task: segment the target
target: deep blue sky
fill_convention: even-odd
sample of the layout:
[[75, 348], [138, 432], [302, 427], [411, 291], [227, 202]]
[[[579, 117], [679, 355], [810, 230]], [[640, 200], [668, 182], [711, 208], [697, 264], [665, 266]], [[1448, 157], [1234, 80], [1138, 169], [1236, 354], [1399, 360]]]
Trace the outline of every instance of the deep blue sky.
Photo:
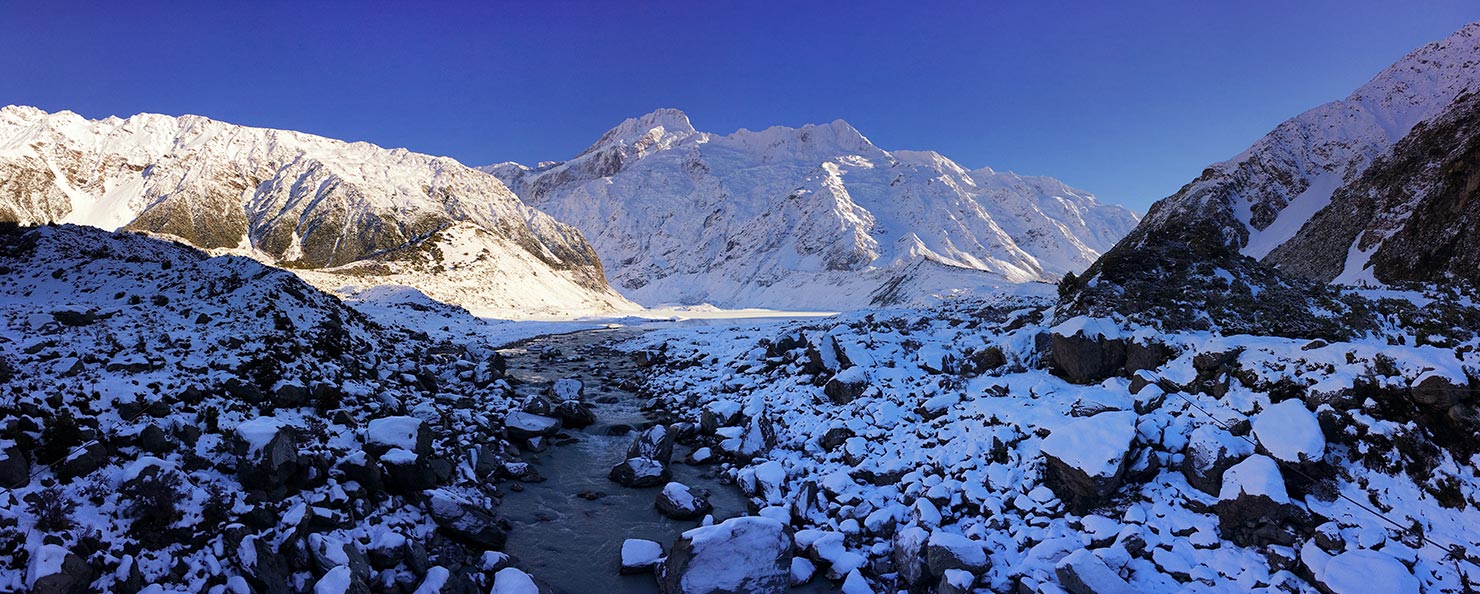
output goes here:
[[719, 132], [846, 119], [884, 149], [936, 149], [966, 166], [1051, 175], [1140, 211], [1199, 174], [1206, 164], [1230, 158], [1286, 117], [1348, 93], [1405, 52], [1480, 18], [1480, 3], [1464, 1], [1011, 2], [749, 2], [336, 3], [125, 3], [6, 2], [0, 10], [0, 103], [72, 110], [93, 118], [142, 112], [195, 113], [239, 124], [284, 128], [450, 156], [469, 164], [568, 159], [624, 118], [668, 106], [685, 109], [698, 129]]

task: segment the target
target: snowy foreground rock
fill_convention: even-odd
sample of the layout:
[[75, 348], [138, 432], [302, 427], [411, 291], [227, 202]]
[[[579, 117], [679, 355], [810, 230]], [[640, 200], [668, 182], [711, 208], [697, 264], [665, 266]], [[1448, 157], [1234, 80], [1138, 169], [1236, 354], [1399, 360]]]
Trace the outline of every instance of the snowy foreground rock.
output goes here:
[[[1106, 318], [1055, 320], [1051, 301], [1007, 297], [985, 300], [960, 299], [931, 309], [878, 310], [754, 329], [686, 329], [655, 332], [627, 345], [637, 352], [661, 352], [647, 386], [677, 423], [697, 430], [680, 434], [677, 447], [711, 456], [748, 496], [759, 521], [771, 521], [763, 556], [744, 557], [795, 583], [824, 579], [843, 592], [1067, 592], [1075, 593], [1218, 591], [1293, 592], [1458, 591], [1480, 568], [1474, 556], [1453, 557], [1447, 545], [1473, 546], [1480, 521], [1480, 482], [1471, 438], [1480, 424], [1434, 412], [1434, 374], [1472, 403], [1480, 364], [1478, 328], [1455, 327], [1438, 343], [1412, 344], [1409, 326], [1389, 325], [1373, 336], [1345, 341], [1163, 331]], [[703, 581], [679, 591], [675, 575], [700, 576], [688, 554], [675, 549], [666, 563], [665, 592], [730, 591]], [[743, 453], [738, 444], [763, 419], [776, 446]], [[1468, 299], [1407, 292], [1402, 298], [1449, 308]], [[710, 544], [733, 528], [698, 528]], [[1423, 531], [1424, 541], [1366, 510]], [[789, 547], [795, 556], [784, 566], [773, 553]], [[1072, 356], [1094, 364], [1074, 369]]]
[[683, 533], [676, 542], [659, 571], [659, 586], [662, 594], [783, 594], [789, 589], [792, 569], [792, 543], [783, 523], [760, 517], [742, 517], [728, 520], [716, 525], [696, 528]]

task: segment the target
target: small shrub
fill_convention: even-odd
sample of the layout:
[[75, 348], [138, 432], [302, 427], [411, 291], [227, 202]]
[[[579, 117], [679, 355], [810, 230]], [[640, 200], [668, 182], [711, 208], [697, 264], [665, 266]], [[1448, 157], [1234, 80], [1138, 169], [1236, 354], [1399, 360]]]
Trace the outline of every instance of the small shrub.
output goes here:
[[70, 530], [73, 525], [72, 514], [76, 508], [76, 503], [70, 500], [62, 490], [56, 487], [48, 487], [36, 493], [28, 503], [28, 510], [36, 519], [35, 527], [40, 530], [48, 532], [60, 532]]

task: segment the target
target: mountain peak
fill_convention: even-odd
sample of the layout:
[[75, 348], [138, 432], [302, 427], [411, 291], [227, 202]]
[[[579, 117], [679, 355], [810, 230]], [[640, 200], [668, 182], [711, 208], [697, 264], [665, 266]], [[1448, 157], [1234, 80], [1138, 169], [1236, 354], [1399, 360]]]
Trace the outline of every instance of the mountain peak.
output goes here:
[[697, 133], [684, 112], [675, 108], [661, 108], [642, 116], [627, 119], [607, 132], [582, 154], [590, 153], [600, 148], [615, 144], [632, 144], [643, 138], [649, 138], [653, 141], [686, 137]]

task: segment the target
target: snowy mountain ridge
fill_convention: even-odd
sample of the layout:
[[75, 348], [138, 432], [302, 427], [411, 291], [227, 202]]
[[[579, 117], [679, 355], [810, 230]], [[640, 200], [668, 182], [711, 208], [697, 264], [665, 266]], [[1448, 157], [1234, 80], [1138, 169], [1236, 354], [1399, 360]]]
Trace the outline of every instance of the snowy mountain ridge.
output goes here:
[[237, 126], [198, 116], [175, 117], [153, 114], [90, 121], [72, 112], [47, 113], [29, 106], [0, 107], [0, 219], [29, 225], [57, 222], [167, 234], [202, 248], [237, 251], [283, 267], [328, 272], [316, 276], [327, 289], [375, 277], [373, 284], [410, 284], [440, 299], [473, 307], [510, 310], [603, 310], [631, 306], [606, 286], [598, 259], [577, 231], [524, 204], [497, 180], [449, 159], [357, 142], [349, 143], [297, 132]]
[[1066, 272], [1082, 270], [1136, 224], [1134, 212], [1100, 203], [1093, 196], [1052, 179], [964, 168], [936, 152], [885, 151], [843, 120], [797, 128], [779, 126], [724, 135], [696, 131], [683, 111], [663, 109], [620, 123], [574, 159], [532, 167], [506, 162], [481, 168], [499, 177], [525, 201], [582, 230], [607, 266], [610, 281], [632, 299], [647, 305], [670, 303], [834, 310], [915, 301], [981, 285], [1052, 280]]
[[[1197, 179], [1151, 209], [1142, 226], [1163, 227], [1179, 225], [1190, 219], [1211, 221], [1224, 229], [1224, 241], [1244, 254], [1279, 265], [1299, 267], [1301, 257], [1278, 257], [1277, 250], [1297, 236], [1316, 214], [1331, 205], [1333, 196], [1342, 188], [1355, 182], [1375, 160], [1384, 156], [1417, 125], [1438, 116], [1467, 91], [1480, 89], [1480, 23], [1472, 23], [1445, 39], [1425, 45], [1391, 65], [1346, 98], [1314, 108], [1284, 122], [1234, 159], [1211, 166]], [[1312, 271], [1307, 275], [1330, 281], [1350, 271], [1344, 280], [1356, 280], [1372, 250], [1353, 250], [1347, 259], [1328, 270]]]

